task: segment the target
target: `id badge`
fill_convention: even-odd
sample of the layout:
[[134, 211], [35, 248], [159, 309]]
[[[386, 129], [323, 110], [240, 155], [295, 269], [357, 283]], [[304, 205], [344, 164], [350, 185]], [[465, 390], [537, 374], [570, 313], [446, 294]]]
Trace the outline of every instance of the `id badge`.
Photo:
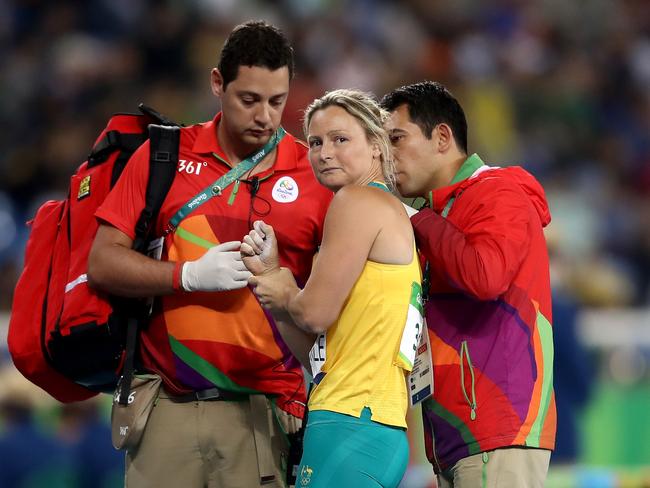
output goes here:
[[402, 334], [399, 352], [397, 358], [397, 364], [409, 372], [412, 369], [416, 355], [418, 346], [421, 340], [421, 336], [424, 322], [424, 308], [421, 285], [416, 282], [412, 282], [411, 291], [407, 315]]
[[411, 407], [415, 406], [433, 395], [434, 389], [433, 367], [431, 355], [431, 349], [428, 331], [425, 321], [422, 333], [421, 332], [420, 339], [412, 370], [407, 377], [407, 384], [409, 391], [409, 402]]
[[146, 255], [151, 258], [156, 260], [160, 260], [162, 255], [163, 245], [164, 241], [164, 237], [160, 237], [151, 241], [148, 246]]
[[[161, 260], [164, 242], [164, 237], [160, 237], [151, 241], [147, 249], [146, 255], [151, 258], [157, 260]], [[148, 311], [148, 315], [151, 315], [152, 311], [153, 311], [154, 297], [149, 297], [146, 301], [146, 306]]]

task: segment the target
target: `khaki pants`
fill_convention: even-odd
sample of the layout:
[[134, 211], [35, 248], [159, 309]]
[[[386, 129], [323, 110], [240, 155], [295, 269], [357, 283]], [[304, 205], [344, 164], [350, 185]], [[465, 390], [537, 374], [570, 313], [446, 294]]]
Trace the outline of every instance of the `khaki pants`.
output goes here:
[[[161, 390], [161, 395], [151, 413], [139, 447], [126, 453], [126, 473], [125, 486], [129, 488], [155, 487], [160, 488], [250, 488], [262, 486], [266, 488], [285, 488], [285, 473], [288, 450], [288, 444], [285, 434], [280, 431], [269, 402], [265, 397], [256, 397], [257, 405], [262, 405], [261, 412], [252, 401], [200, 401], [184, 403], [173, 403]], [[266, 429], [266, 439], [270, 436], [270, 445], [262, 446], [263, 436], [259, 432]], [[261, 456], [262, 470], [266, 476], [263, 484], [258, 461], [258, 450]], [[258, 412], [257, 416], [253, 414], [253, 410]]]
[[543, 488], [549, 465], [551, 451], [542, 449], [513, 447], [514, 448], [502, 448], [470, 456], [460, 460], [451, 468], [438, 475], [438, 488]]

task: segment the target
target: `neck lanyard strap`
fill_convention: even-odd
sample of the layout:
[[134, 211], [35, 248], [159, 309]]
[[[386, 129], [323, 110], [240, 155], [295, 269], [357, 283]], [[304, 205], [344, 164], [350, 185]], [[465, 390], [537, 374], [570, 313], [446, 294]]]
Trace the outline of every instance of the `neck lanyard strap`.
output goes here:
[[225, 189], [244, 174], [252, 169], [274, 149], [287, 132], [280, 126], [278, 129], [266, 144], [259, 151], [243, 160], [236, 166], [192, 198], [182, 206], [170, 220], [168, 226], [168, 231], [173, 231], [183, 219], [192, 212], [215, 196], [220, 196]]

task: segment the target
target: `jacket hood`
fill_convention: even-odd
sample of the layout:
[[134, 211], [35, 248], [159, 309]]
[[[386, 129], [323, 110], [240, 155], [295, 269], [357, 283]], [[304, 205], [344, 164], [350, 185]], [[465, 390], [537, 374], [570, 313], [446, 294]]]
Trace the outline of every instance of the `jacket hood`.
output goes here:
[[435, 190], [431, 193], [432, 208], [439, 213], [444, 207], [449, 199], [453, 195], [457, 195], [470, 186], [484, 179], [497, 177], [500, 178], [506, 178], [520, 186], [523, 191], [527, 195], [538, 214], [543, 227], [545, 227], [551, 222], [551, 216], [544, 189], [534, 176], [518, 165], [504, 168], [483, 166], [472, 176], [464, 180], [446, 187]]
[[529, 198], [540, 218], [543, 227], [545, 227], [551, 222], [551, 216], [548, 204], [543, 187], [535, 177], [520, 166], [512, 166], [514, 167], [500, 168], [498, 169], [503, 177], [508, 178], [517, 183], [523, 190]]

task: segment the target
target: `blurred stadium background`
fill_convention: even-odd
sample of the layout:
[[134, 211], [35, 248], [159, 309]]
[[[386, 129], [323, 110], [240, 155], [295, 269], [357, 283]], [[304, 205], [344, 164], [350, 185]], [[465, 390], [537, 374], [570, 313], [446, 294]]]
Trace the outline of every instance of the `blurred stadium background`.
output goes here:
[[[44, 199], [63, 197], [72, 171], [85, 159], [88, 149], [112, 112], [134, 111], [141, 100], [184, 124], [209, 119], [219, 108], [209, 89], [208, 74], [231, 27], [247, 19], [265, 19], [281, 27], [294, 43], [298, 69], [284, 117], [284, 127], [299, 135], [302, 108], [329, 88], [352, 87], [374, 91], [379, 97], [395, 86], [427, 78], [446, 83], [463, 104], [469, 119], [470, 148], [495, 165], [521, 164], [543, 181], [554, 218], [547, 235], [553, 259], [556, 350], [555, 381], [559, 412], [558, 450], [553, 458], [547, 487], [650, 487], [650, 2], [646, 0], [456, 0], [450, 3], [436, 0], [278, 0], [274, 1], [226, 0], [151, 1], [133, 0], [0, 0], [0, 273], [0, 487], [121, 487], [122, 457], [111, 449], [108, 428], [109, 398], [91, 404], [60, 407], [28, 387], [12, 371], [5, 341], [14, 284], [20, 271], [27, 230], [24, 225]], [[408, 488], [436, 486], [423, 454], [418, 411], [411, 412], [412, 463], [401, 486]], [[32, 424], [16, 434], [16, 403], [33, 411]], [[31, 473], [22, 485], [3, 477], [12, 468], [22, 467]]]

